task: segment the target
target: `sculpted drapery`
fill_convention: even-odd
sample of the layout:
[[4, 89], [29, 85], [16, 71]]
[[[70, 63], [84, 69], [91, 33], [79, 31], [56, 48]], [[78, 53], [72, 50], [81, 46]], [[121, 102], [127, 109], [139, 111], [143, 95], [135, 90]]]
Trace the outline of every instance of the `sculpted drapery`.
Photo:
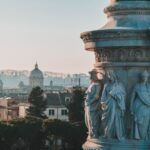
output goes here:
[[85, 123], [88, 129], [88, 136], [89, 140], [91, 138], [98, 138], [99, 134], [99, 124], [100, 126], [99, 119], [99, 110], [100, 104], [99, 106], [100, 102], [99, 104], [100, 89], [101, 89], [100, 85], [98, 81], [96, 72], [92, 71], [91, 73], [90, 71], [91, 77], [91, 83], [86, 92], [85, 107]]
[[[118, 80], [118, 78], [114, 72], [108, 72], [107, 75], [108, 80], [104, 85], [101, 96], [100, 97], [100, 92], [102, 87], [97, 79], [96, 74], [97, 73], [92, 73], [91, 78], [91, 83], [89, 87], [86, 92], [85, 107], [85, 122], [88, 129], [88, 137], [89, 139], [94, 138], [99, 138], [100, 134], [99, 133], [99, 129], [101, 125], [99, 120], [100, 105], [101, 105], [102, 114], [101, 115], [101, 122], [103, 126], [103, 130], [104, 138], [111, 139], [117, 139], [121, 141], [125, 139], [124, 119], [126, 103], [126, 92], [125, 88], [122, 83]], [[149, 74], [146, 70], [141, 74], [140, 78], [140, 82], [135, 85], [130, 101], [131, 102], [130, 109], [132, 115], [133, 121], [133, 126], [131, 130], [133, 131], [133, 139], [139, 139], [146, 140], [150, 139], [150, 85], [148, 82]]]
[[115, 74], [113, 73], [112, 73], [107, 77], [109, 78], [109, 82], [108, 83], [104, 85], [104, 87], [101, 99], [102, 111], [103, 109], [102, 116], [102, 120], [104, 128], [104, 137], [107, 138], [116, 138], [120, 140], [124, 140], [124, 119], [125, 104], [125, 100], [126, 94], [124, 86], [119, 82]]
[[133, 116], [134, 120], [133, 129], [133, 138], [137, 139], [148, 140], [150, 138], [149, 134], [150, 136], [150, 84], [148, 82], [149, 75], [147, 71], [145, 71], [145, 72], [141, 74], [141, 79], [140, 83], [137, 84], [134, 89], [132, 94], [131, 103], [131, 112]]

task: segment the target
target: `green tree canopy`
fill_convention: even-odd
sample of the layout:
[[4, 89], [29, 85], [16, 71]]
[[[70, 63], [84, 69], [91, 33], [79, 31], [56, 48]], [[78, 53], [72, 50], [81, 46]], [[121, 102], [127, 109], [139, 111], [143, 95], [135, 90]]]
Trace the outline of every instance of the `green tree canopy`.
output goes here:
[[44, 91], [39, 87], [34, 87], [36, 88], [33, 88], [29, 96], [28, 101], [30, 104], [30, 106], [27, 112], [28, 117], [29, 116], [33, 116], [41, 118], [45, 118], [46, 117], [44, 113], [45, 109], [46, 109], [47, 103], [46, 99], [44, 95]]
[[68, 116], [69, 114], [69, 120], [72, 122], [80, 122], [84, 121], [84, 106], [83, 108], [84, 100], [85, 90], [84, 90], [79, 87], [74, 87], [73, 92], [72, 100], [71, 101], [68, 105], [67, 107], [69, 111]]

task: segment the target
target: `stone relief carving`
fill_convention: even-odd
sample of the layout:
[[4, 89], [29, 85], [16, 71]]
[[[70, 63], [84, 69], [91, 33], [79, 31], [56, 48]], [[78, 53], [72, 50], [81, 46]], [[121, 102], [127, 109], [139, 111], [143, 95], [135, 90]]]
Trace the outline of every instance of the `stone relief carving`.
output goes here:
[[[95, 52], [96, 56], [96, 63], [94, 66], [98, 71], [102, 70], [107, 73], [107, 71], [112, 70], [116, 72], [108, 73], [108, 82], [105, 81], [101, 96], [99, 96], [100, 100], [100, 104], [102, 111], [101, 117], [102, 129], [98, 142], [94, 140], [88, 140], [84, 145], [83, 150], [88, 150], [149, 150], [150, 146], [150, 84], [148, 81], [150, 70], [150, 32], [149, 27], [150, 9], [149, 0], [129, 0], [130, 1], [137, 1], [134, 3], [127, 0], [117, 0], [124, 2], [113, 3], [104, 10], [108, 17], [108, 22], [99, 30], [90, 31], [82, 33], [81, 36], [84, 42], [86, 50]], [[121, 83], [118, 79], [116, 75], [120, 75]], [[113, 2], [118, 1], [116, 0], [112, 0]], [[137, 82], [138, 78], [141, 81]]]
[[[126, 91], [124, 85], [119, 81], [118, 77], [113, 70], [107, 71], [106, 77], [108, 80], [104, 82], [104, 78], [102, 74], [99, 78], [95, 70], [90, 71], [91, 79], [91, 83], [86, 92], [85, 107], [85, 122], [88, 129], [88, 139], [97, 139], [101, 136], [107, 139], [117, 139], [121, 141], [125, 139], [126, 134], [124, 124], [126, 105]], [[144, 71], [144, 72], [140, 74], [140, 81], [135, 86], [131, 96], [130, 103], [130, 111], [133, 117], [132, 121], [133, 123], [131, 131], [132, 131], [132, 139], [146, 140], [150, 139], [150, 84], [148, 83], [149, 75], [148, 71]], [[100, 80], [104, 83], [104, 87], [100, 84]], [[100, 129], [102, 124], [102, 132]], [[100, 119], [101, 116], [101, 121]]]
[[90, 73], [91, 79], [91, 83], [86, 92], [85, 107], [85, 122], [88, 129], [88, 139], [94, 139], [92, 138], [97, 139], [99, 136], [99, 128], [100, 124], [99, 115], [100, 104], [99, 101], [100, 93], [102, 86], [101, 88], [100, 84], [98, 80], [103, 76], [99, 77], [95, 70], [92, 70]]
[[119, 61], [120, 62], [128, 61], [132, 62], [138, 60], [144, 62], [148, 61], [150, 58], [150, 52], [148, 48], [140, 48], [134, 47], [132, 48], [111, 48], [97, 49], [96, 53], [95, 51], [96, 57], [96, 62], [101, 62], [106, 61], [115, 62]]
[[115, 73], [113, 72], [108, 72], [108, 76], [107, 76], [109, 80], [108, 83], [105, 84], [104, 87], [101, 98], [102, 114], [102, 119], [104, 130], [104, 137], [107, 138], [116, 138], [119, 140], [124, 140], [125, 136], [124, 123], [123, 119], [124, 121], [125, 104], [126, 92], [124, 86], [119, 82], [117, 77]]
[[150, 84], [148, 83], [149, 73], [146, 71], [145, 71], [141, 74], [140, 79], [140, 81], [135, 87], [132, 94], [131, 101], [131, 105], [130, 110], [131, 108], [131, 114], [132, 114], [134, 119], [133, 128], [133, 138], [137, 139], [148, 140], [150, 137]]

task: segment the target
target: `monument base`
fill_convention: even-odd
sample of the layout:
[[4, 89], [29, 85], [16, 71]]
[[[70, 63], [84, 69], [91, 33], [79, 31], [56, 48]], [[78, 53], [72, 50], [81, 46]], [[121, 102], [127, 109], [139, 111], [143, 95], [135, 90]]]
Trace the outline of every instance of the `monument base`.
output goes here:
[[150, 143], [149, 141], [135, 140], [126, 140], [122, 141], [114, 140], [111, 139], [111, 140], [101, 138], [99, 139], [88, 139], [83, 145], [83, 150], [150, 150]]

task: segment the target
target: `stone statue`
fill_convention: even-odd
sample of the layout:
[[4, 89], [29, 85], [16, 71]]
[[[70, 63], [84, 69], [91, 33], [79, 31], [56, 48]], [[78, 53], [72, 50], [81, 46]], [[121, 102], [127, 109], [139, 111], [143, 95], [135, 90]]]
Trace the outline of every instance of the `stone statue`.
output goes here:
[[91, 83], [86, 92], [85, 107], [85, 122], [88, 129], [88, 139], [97, 139], [99, 135], [99, 111], [100, 105], [99, 101], [100, 91], [101, 89], [100, 84], [98, 80], [98, 75], [95, 70], [92, 70], [90, 73], [91, 79]]
[[109, 81], [104, 86], [101, 99], [101, 106], [103, 111], [102, 114], [102, 120], [104, 128], [104, 137], [109, 139], [114, 138], [116, 138], [121, 141], [122, 140], [124, 140], [125, 133], [124, 128], [124, 121], [125, 103], [126, 92], [124, 86], [119, 82], [117, 77], [114, 72], [108, 72], [108, 74], [107, 76]]
[[132, 94], [131, 101], [131, 113], [133, 116], [134, 120], [133, 135], [135, 139], [140, 139], [145, 140], [149, 139], [150, 129], [150, 84], [148, 83], [149, 73], [146, 71], [144, 71], [141, 75], [140, 81], [135, 87]]

